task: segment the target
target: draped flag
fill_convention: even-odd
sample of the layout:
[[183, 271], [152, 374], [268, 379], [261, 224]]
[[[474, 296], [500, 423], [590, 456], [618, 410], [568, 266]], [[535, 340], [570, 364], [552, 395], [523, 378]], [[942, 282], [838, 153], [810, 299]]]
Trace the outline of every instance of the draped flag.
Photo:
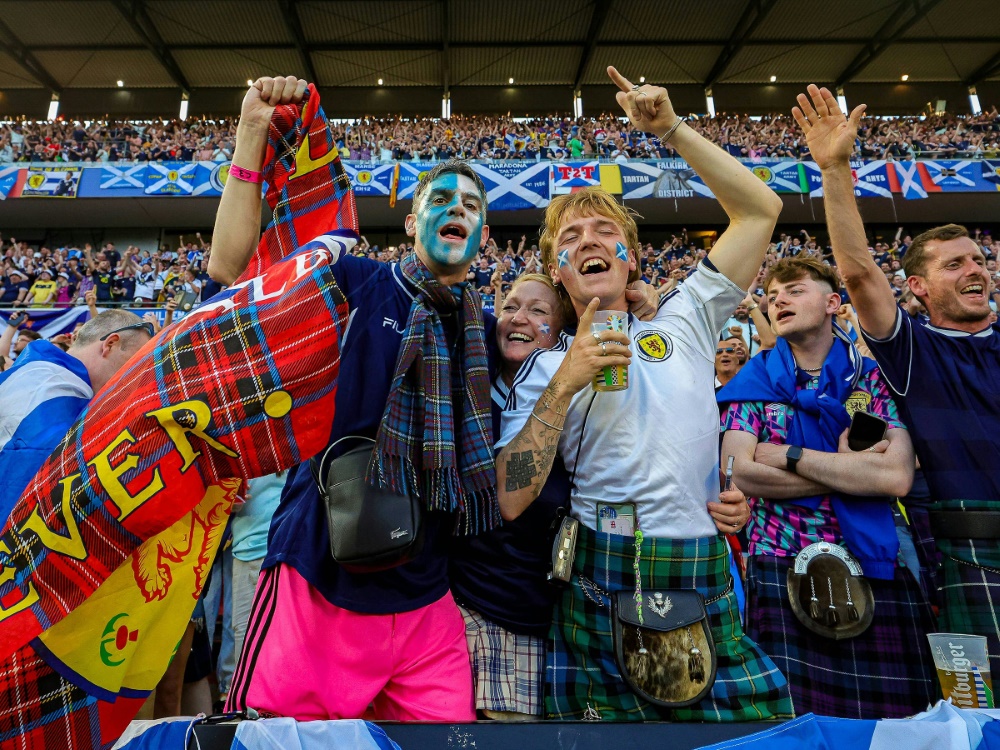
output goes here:
[[94, 399], [32, 480], [0, 533], [0, 748], [110, 748], [163, 674], [184, 631], [219, 546], [222, 530], [243, 480], [287, 469], [313, 456], [326, 445], [332, 425], [341, 340], [348, 308], [329, 267], [357, 242], [357, 219], [348, 179], [340, 163], [315, 89], [311, 85], [303, 105], [277, 107], [271, 122], [265, 167], [272, 218], [247, 271], [234, 285], [164, 331], [142, 349]]

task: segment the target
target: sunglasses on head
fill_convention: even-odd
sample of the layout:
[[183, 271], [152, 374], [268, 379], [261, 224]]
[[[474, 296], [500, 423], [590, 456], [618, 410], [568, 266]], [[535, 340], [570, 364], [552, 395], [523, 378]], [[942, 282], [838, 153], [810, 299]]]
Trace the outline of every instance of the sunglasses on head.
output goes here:
[[716, 352], [717, 354], [724, 353], [733, 353], [737, 350], [733, 347], [728, 347], [724, 348], [717, 348]]
[[151, 338], [155, 335], [155, 329], [152, 323], [148, 322], [142, 322], [133, 324], [111, 331], [100, 339], [102, 342], [114, 334], [130, 330], [145, 330]]

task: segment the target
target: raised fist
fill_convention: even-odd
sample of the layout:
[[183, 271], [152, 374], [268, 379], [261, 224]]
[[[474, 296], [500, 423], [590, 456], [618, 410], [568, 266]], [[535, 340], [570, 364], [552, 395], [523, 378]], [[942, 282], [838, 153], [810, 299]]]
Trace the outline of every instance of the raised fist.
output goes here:
[[249, 88], [243, 100], [241, 112], [241, 123], [266, 128], [268, 127], [274, 108], [279, 105], [301, 102], [308, 83], [304, 80], [291, 76], [263, 77], [256, 80]]

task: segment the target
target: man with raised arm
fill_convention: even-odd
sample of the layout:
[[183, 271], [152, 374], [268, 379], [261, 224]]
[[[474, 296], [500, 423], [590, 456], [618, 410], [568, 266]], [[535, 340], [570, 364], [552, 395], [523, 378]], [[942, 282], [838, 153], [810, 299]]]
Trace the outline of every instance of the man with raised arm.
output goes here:
[[992, 674], [1000, 672], [1000, 438], [1000, 326], [990, 323], [990, 278], [983, 253], [964, 228], [950, 223], [915, 236], [902, 261], [909, 288], [927, 309], [930, 324], [922, 325], [898, 307], [887, 279], [868, 252], [863, 223], [855, 200], [849, 160], [865, 105], [858, 105], [847, 118], [828, 89], [810, 85], [792, 112], [822, 173], [827, 224], [835, 259], [858, 316], [863, 335], [895, 397], [904, 423], [910, 428], [916, 454], [932, 495], [930, 522], [938, 553], [939, 630], [987, 636]]
[[[291, 469], [269, 532], [267, 553], [228, 703], [229, 710], [251, 707], [262, 713], [305, 720], [360, 718], [371, 705], [377, 718], [391, 720], [474, 721], [472, 682], [463, 618], [449, 590], [447, 545], [455, 528], [474, 533], [498, 525], [490, 416], [489, 347], [478, 293], [465, 282], [469, 265], [488, 237], [485, 186], [469, 165], [452, 160], [433, 167], [417, 186], [405, 227], [416, 249], [393, 266], [343, 253], [331, 268], [348, 305], [350, 323], [340, 343], [340, 365], [331, 443], [352, 435], [376, 441], [373, 460], [389, 485], [420, 497], [425, 507], [423, 545], [410, 561], [382, 572], [352, 573], [333, 561], [322, 499], [308, 464]], [[239, 175], [227, 183], [217, 216], [209, 272], [221, 283], [232, 283], [250, 262], [259, 232], [260, 184], [243, 181], [261, 170], [273, 107], [302, 100], [306, 82], [280, 78], [258, 80], [245, 96], [233, 164]], [[357, 441], [337, 445], [331, 455], [357, 446]]]
[[[511, 388], [503, 421], [498, 460], [498, 493], [504, 518], [515, 518], [536, 500], [558, 453], [571, 475], [571, 514], [581, 523], [570, 585], [556, 608], [547, 663], [546, 715], [560, 719], [741, 721], [789, 716], [792, 710], [786, 680], [754, 643], [742, 633], [729, 571], [729, 552], [719, 529], [737, 530], [750, 515], [739, 491], [719, 493], [718, 414], [714, 396], [714, 353], [721, 329], [756, 277], [781, 207], [780, 200], [735, 159], [688, 127], [674, 112], [665, 88], [633, 85], [611, 67], [607, 72], [620, 89], [617, 98], [634, 126], [670, 143], [708, 185], [730, 217], [730, 226], [690, 278], [662, 300], [656, 316], [647, 324], [630, 317], [624, 330], [590, 331], [596, 309], [624, 311], [628, 279], [638, 276], [638, 230], [632, 214], [599, 187], [555, 198], [547, 209], [541, 242], [544, 263], [554, 282], [566, 291], [580, 320], [576, 337], [564, 333], [552, 349], [535, 353], [525, 361]], [[649, 648], [629, 649], [625, 667], [615, 657], [612, 597], [637, 602], [640, 621], [653, 628], [673, 606], [674, 590], [697, 591], [704, 599], [715, 650], [713, 656], [685, 641], [679, 654], [655, 647], [648, 629]], [[628, 390], [596, 393], [591, 387], [595, 374], [606, 365], [628, 366]], [[688, 706], [671, 709], [640, 696], [671, 690], [681, 683], [693, 693]], [[622, 639], [635, 639], [636, 628], [622, 625]]]

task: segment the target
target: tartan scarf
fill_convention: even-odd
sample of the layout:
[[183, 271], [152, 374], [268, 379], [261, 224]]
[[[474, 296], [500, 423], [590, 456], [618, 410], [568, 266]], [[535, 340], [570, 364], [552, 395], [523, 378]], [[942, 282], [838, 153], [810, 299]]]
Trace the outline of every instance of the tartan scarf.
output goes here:
[[[377, 436], [375, 453], [368, 474], [368, 483], [424, 499], [427, 510], [458, 511], [456, 533], [476, 534], [499, 526], [499, 508], [497, 502], [488, 365], [480, 297], [467, 282], [448, 287], [440, 284], [413, 252], [402, 259], [399, 267], [405, 279], [417, 290], [406, 325], [387, 404]], [[460, 311], [458, 323], [463, 334], [453, 362], [440, 315]]]

